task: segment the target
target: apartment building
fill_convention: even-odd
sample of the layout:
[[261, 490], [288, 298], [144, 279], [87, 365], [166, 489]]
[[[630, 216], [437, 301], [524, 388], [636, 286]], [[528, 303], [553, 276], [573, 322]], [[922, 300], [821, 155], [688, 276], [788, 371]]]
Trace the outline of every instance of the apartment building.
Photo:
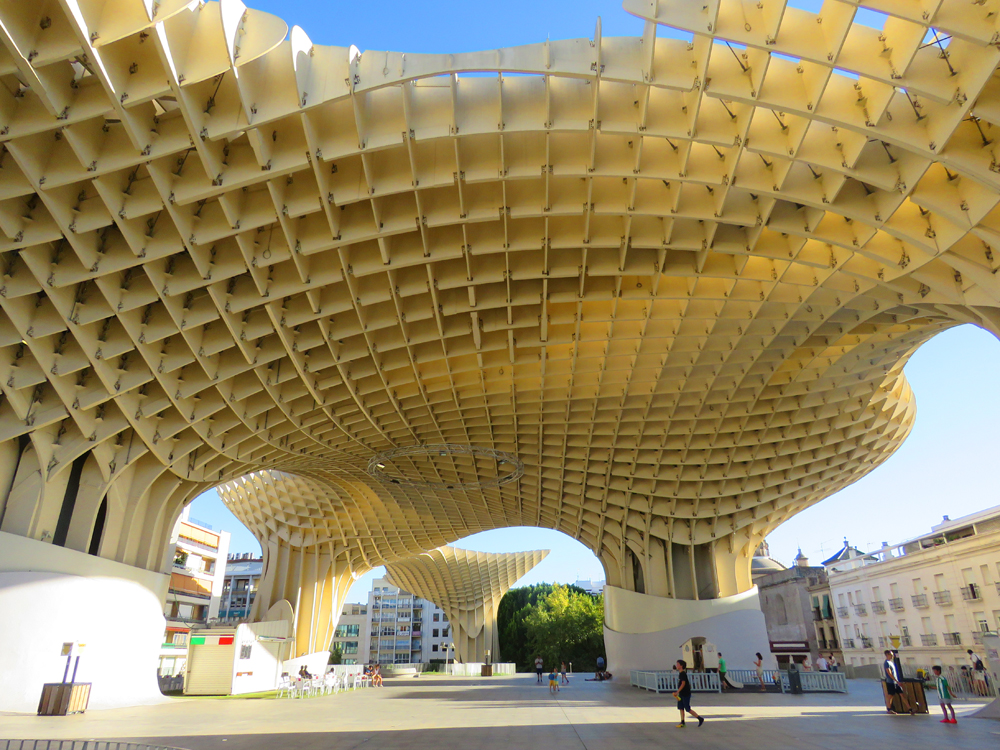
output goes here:
[[953, 521], [946, 517], [928, 533], [894, 546], [884, 544], [877, 552], [865, 554], [845, 544], [845, 549], [826, 564], [837, 624], [846, 661], [856, 666], [879, 663], [883, 649], [898, 647], [904, 665], [916, 667], [968, 665], [967, 648], [980, 649], [984, 633], [1000, 630], [1000, 505]]
[[209, 621], [217, 619], [225, 575], [225, 564], [231, 535], [224, 531], [216, 531], [210, 526], [189, 517], [189, 508], [185, 508], [175, 526], [171, 539], [174, 549], [173, 563], [170, 572], [170, 582], [164, 608], [166, 630], [160, 653], [158, 673], [162, 676], [171, 676], [181, 673], [186, 665], [188, 634], [193, 627], [205, 627]]
[[368, 606], [364, 604], [350, 603], [345, 603], [335, 631], [331, 648], [331, 652], [339, 650], [341, 657], [341, 663], [346, 665], [367, 664], [368, 660], [369, 639], [367, 635], [369, 627], [368, 612]]
[[224, 622], [236, 622], [248, 619], [263, 570], [263, 558], [249, 553], [237, 553], [228, 555], [218, 617]]
[[[820, 566], [811, 566], [800, 549], [793, 566], [756, 575], [753, 580], [758, 587], [769, 640], [769, 646], [780, 667], [785, 668], [792, 661], [801, 663], [807, 654], [814, 660], [821, 654], [828, 655], [833, 652], [839, 662], [842, 657], [835, 635], [835, 627], [830, 606], [827, 570]], [[823, 588], [826, 588], [824, 608]], [[826, 620], [832, 635], [826, 629]]]
[[368, 599], [367, 633], [368, 637], [368, 662], [383, 664], [424, 663], [448, 658], [446, 646], [452, 642], [448, 620], [441, 608], [429, 601], [415, 596], [392, 585], [384, 578], [373, 579], [372, 589]]

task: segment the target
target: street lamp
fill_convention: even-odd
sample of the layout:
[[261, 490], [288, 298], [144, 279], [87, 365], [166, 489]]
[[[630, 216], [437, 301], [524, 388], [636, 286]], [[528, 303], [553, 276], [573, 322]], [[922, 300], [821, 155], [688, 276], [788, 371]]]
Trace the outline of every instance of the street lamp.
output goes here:
[[446, 659], [445, 664], [446, 668], [445, 673], [448, 674], [450, 673], [449, 669], [449, 665], [450, 651], [453, 647], [453, 643], [443, 644], [446, 651]]

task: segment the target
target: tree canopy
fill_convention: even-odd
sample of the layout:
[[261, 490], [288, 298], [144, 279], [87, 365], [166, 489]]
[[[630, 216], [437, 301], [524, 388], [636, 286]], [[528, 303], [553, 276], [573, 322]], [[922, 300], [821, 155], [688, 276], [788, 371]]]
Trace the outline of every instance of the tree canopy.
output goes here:
[[498, 616], [501, 655], [504, 661], [515, 662], [519, 671], [532, 671], [535, 657], [542, 656], [547, 670], [558, 666], [561, 661], [573, 662], [575, 672], [595, 670], [597, 656], [603, 655], [603, 598], [594, 596], [576, 587], [556, 584], [538, 584], [511, 590], [501, 600]]

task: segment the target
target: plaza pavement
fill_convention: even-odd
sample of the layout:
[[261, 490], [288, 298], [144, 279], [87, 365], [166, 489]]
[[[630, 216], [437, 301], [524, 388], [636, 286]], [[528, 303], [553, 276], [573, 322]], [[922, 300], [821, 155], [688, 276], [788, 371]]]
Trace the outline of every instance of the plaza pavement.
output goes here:
[[875, 747], [886, 750], [942, 745], [952, 750], [1000, 748], [1000, 721], [965, 718], [982, 704], [958, 704], [959, 725], [942, 725], [936, 703], [929, 716], [888, 716], [881, 705], [881, 687], [876, 681], [850, 681], [850, 694], [808, 695], [694, 694], [694, 707], [708, 719], [703, 727], [674, 728], [678, 716], [670, 696], [650, 694], [618, 681], [609, 684], [585, 682], [579, 674], [558, 695], [550, 696], [547, 686], [536, 685], [534, 675], [491, 679], [428, 676], [387, 680], [384, 689], [368, 689], [303, 700], [180, 698], [150, 706], [89, 712], [81, 716], [51, 717], [0, 714], [0, 739], [124, 739], [193, 750], [464, 750], [639, 750], [674, 747], [820, 750]]

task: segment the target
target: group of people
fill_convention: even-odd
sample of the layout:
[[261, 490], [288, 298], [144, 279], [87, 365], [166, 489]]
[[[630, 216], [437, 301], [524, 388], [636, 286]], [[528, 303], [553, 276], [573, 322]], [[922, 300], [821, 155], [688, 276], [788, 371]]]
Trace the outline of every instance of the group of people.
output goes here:
[[[558, 671], [553, 667], [548, 676], [549, 688], [549, 693], [554, 693], [559, 692], [562, 684], [569, 684], [569, 680], [567, 670], [567, 663], [563, 660], [560, 664]], [[543, 683], [544, 661], [541, 656], [537, 656], [534, 662], [538, 685]]]
[[366, 665], [364, 669], [364, 676], [369, 680], [371, 687], [384, 687], [381, 671], [381, 665], [377, 664]]
[[[895, 700], [898, 695], [901, 708], [912, 715], [920, 706], [907, 698], [902, 678], [902, 667], [897, 653], [887, 649], [884, 653], [885, 659], [882, 665], [882, 676], [885, 682], [886, 704], [887, 713], [896, 715]], [[932, 671], [941, 709], [944, 717], [940, 722], [947, 724], [958, 724], [953, 705], [953, 689], [941, 666], [933, 665]], [[967, 652], [972, 669], [962, 666], [963, 674], [970, 671], [974, 677], [971, 681], [971, 689], [978, 695], [988, 695], [985, 665], [980, 656], [969, 648]]]
[[[549, 693], [558, 693], [563, 685], [569, 684], [567, 668], [567, 662], [561, 661], [558, 671], [553, 667], [548, 676]], [[606, 681], [612, 679], [612, 674], [606, 670], [606, 662], [603, 656], [599, 656], [596, 661], [597, 669], [593, 678], [586, 678], [587, 681]], [[544, 684], [543, 677], [545, 671], [544, 666], [544, 660], [541, 656], [537, 656], [534, 661], [537, 680], [537, 684]]]

